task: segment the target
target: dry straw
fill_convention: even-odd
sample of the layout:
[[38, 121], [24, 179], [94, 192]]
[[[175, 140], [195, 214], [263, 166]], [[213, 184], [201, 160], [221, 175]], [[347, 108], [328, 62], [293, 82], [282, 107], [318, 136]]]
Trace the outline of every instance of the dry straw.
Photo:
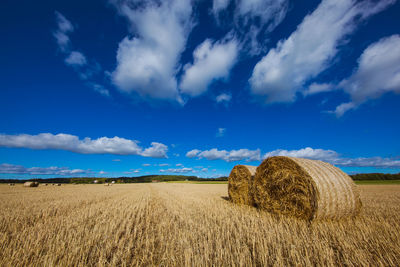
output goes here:
[[24, 185], [26, 187], [38, 187], [39, 185], [39, 183], [37, 182], [25, 182]]
[[229, 176], [228, 191], [229, 196], [230, 200], [234, 203], [239, 204], [253, 205], [252, 184], [253, 178], [256, 172], [256, 166], [236, 165], [232, 170]]
[[263, 161], [257, 169], [254, 181], [254, 199], [256, 206], [274, 213], [289, 215], [309, 220], [316, 219], [329, 218], [336, 219], [349, 216], [354, 216], [358, 214], [361, 208], [361, 202], [358, 190], [350, 177], [339, 169], [328, 163], [316, 160], [277, 156], [279, 157], [271, 157]]

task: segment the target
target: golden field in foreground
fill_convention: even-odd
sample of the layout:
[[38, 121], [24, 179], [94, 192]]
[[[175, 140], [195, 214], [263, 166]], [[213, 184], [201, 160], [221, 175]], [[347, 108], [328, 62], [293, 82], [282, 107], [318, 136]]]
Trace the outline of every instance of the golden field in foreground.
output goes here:
[[108, 187], [101, 185], [71, 185], [25, 188], [21, 185], [12, 186], [0, 185], [0, 266], [20, 266], [24, 265], [45, 266], [113, 266], [140, 265], [205, 266], [216, 265], [253, 266], [308, 266], [312, 265], [383, 266], [400, 266], [400, 185], [364, 185], [360, 187], [363, 208], [360, 217], [338, 221], [317, 221], [310, 223], [291, 218], [270, 215], [250, 207], [234, 205], [227, 200], [227, 184], [187, 184], [159, 183], [155, 184], [118, 184]]

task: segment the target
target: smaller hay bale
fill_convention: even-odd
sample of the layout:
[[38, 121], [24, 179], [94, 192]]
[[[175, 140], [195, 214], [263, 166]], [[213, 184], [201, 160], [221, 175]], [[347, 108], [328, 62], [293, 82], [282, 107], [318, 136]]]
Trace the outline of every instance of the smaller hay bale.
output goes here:
[[262, 162], [257, 169], [253, 184], [255, 206], [273, 213], [287, 215], [307, 220], [320, 219], [339, 219], [344, 217], [355, 216], [360, 212], [361, 206], [360, 196], [355, 184], [348, 175], [336, 167], [328, 163], [317, 160], [279, 156], [268, 158]]
[[253, 195], [252, 188], [253, 178], [256, 172], [256, 166], [240, 165], [236, 165], [232, 170], [229, 176], [228, 181], [228, 191], [229, 199], [234, 203], [238, 204], [253, 205], [254, 201], [253, 200]]
[[60, 182], [59, 184], [58, 182], [57, 186], [61, 186]]
[[105, 183], [104, 186], [109, 186], [109, 184], [107, 183]]
[[25, 182], [24, 185], [24, 187], [38, 187], [39, 185], [39, 183], [37, 182]]

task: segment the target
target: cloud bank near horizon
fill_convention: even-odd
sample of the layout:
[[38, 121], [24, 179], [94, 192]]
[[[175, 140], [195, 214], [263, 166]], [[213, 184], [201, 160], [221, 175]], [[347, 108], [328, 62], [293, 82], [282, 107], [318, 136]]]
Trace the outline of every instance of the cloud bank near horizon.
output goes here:
[[167, 158], [168, 147], [162, 143], [156, 142], [152, 142], [150, 147], [143, 148], [138, 145], [139, 141], [122, 138], [116, 136], [112, 138], [106, 137], [101, 137], [96, 139], [92, 139], [88, 137], [80, 140], [78, 136], [62, 133], [58, 134], [44, 133], [39, 133], [41, 134], [33, 135], [26, 134], [12, 135], [0, 134], [0, 147], [19, 148], [26, 148], [38, 150], [49, 149], [60, 150], [64, 150], [82, 154], [103, 154], [126, 155], [136, 155], [145, 157], [162, 158]]

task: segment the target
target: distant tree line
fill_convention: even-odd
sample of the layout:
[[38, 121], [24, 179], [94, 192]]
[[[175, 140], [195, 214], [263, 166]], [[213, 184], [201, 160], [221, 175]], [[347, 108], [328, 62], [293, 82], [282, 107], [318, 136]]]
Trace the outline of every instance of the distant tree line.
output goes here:
[[357, 181], [362, 180], [400, 180], [400, 173], [394, 174], [375, 173], [362, 173], [364, 174], [359, 174], [349, 175], [353, 178], [352, 179]]
[[109, 183], [113, 181], [120, 183], [148, 183], [155, 182], [178, 181], [227, 181], [229, 177], [209, 178], [200, 178], [195, 176], [175, 175], [145, 175], [147, 176], [131, 177], [121, 177], [107, 178], [85, 177], [63, 178], [51, 178], [45, 179], [41, 178], [23, 179], [0, 179], [0, 183], [23, 183], [27, 181], [35, 181], [41, 183], [61, 183], [84, 184], [91, 184], [96, 180], [100, 183]]
[[[217, 178], [200, 178], [195, 176], [175, 175], [145, 175], [147, 176], [131, 177], [100, 178], [92, 177], [85, 177], [63, 178], [50, 178], [46, 179], [40, 178], [35, 178], [26, 180], [18, 179], [0, 179], [0, 183], [23, 183], [27, 181], [35, 181], [41, 183], [61, 183], [84, 184], [88, 184], [93, 183], [95, 179], [100, 183], [109, 183], [113, 181], [120, 183], [146, 183], [155, 182], [178, 181], [226, 181], [229, 179], [226, 176]], [[372, 173], [365, 173], [361, 174], [356, 174], [350, 175], [352, 179], [357, 181], [364, 180], [400, 180], [400, 173], [396, 174]]]

